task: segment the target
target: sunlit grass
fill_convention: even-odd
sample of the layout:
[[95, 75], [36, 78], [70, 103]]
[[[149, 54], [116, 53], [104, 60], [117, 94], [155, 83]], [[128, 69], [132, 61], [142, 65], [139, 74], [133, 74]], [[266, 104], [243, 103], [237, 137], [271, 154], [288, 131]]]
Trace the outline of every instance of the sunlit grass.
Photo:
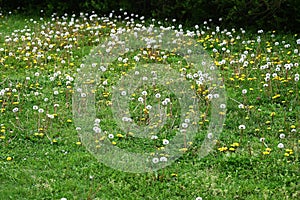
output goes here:
[[[227, 93], [226, 118], [221, 136], [217, 140], [213, 153], [202, 159], [198, 159], [198, 150], [205, 135], [199, 133], [191, 146], [182, 157], [168, 167], [152, 173], [133, 174], [116, 171], [101, 164], [83, 147], [74, 124], [72, 112], [72, 98], [77, 71], [92, 48], [98, 45], [107, 38], [113, 28], [128, 28], [136, 24], [131, 18], [135, 18], [143, 25], [143, 20], [133, 16], [123, 16], [124, 21], [115, 16], [99, 17], [94, 14], [83, 14], [79, 16], [53, 16], [49, 19], [25, 19], [2, 14], [0, 24], [0, 86], [0, 199], [193, 199], [200, 197], [207, 199], [300, 199], [299, 175], [300, 121], [299, 79], [300, 43], [298, 35], [286, 35], [260, 30], [255, 34], [239, 29], [227, 29], [216, 27], [210, 27], [206, 24], [194, 28], [195, 40], [207, 50], [221, 73]], [[97, 89], [97, 117], [101, 119], [102, 129], [106, 129], [105, 139], [117, 146], [130, 148], [138, 152], [142, 150], [162, 149], [166, 140], [172, 139], [172, 133], [164, 134], [150, 141], [134, 138], [115, 124], [111, 110], [112, 86], [116, 84], [120, 77], [136, 64], [137, 58], [129, 54], [115, 61], [106, 72]], [[172, 119], [178, 110], [177, 100], [166, 93], [166, 88], [160, 86], [157, 91], [150, 87], [140, 87], [135, 91], [129, 106], [136, 123], [147, 125], [149, 108], [147, 103], [154, 104], [169, 98], [174, 101], [174, 107], [166, 107], [166, 115]], [[194, 73], [178, 55], [154, 53], [145, 48], [136, 53], [142, 62], [168, 63], [180, 72], [184, 70], [192, 73], [187, 78]], [[210, 90], [202, 85], [191, 82], [193, 88], [204, 105], [208, 105]], [[199, 110], [199, 123], [205, 130], [209, 122], [209, 110], [202, 106]], [[151, 96], [144, 105], [145, 89]], [[172, 124], [167, 124], [166, 131], [172, 128]], [[158, 98], [154, 95], [158, 93], [162, 94]]]

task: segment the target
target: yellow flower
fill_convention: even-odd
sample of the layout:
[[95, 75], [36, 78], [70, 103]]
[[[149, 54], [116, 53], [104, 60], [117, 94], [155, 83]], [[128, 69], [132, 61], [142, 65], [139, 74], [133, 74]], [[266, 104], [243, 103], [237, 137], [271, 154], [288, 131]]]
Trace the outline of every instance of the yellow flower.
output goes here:
[[235, 151], [235, 148], [232, 147], [228, 149], [231, 151]]
[[11, 161], [12, 160], [12, 156], [11, 158], [10, 156], [6, 158], [7, 161]]
[[125, 137], [123, 135], [119, 133], [120, 134], [115, 135], [120, 138], [121, 138]]
[[221, 147], [217, 149], [221, 152], [228, 150], [227, 149], [229, 148], [225, 147]]
[[271, 148], [266, 148], [266, 151], [270, 152], [271, 150]]
[[287, 154], [288, 152], [290, 155], [293, 154], [293, 150], [291, 149], [287, 149], [285, 150]]
[[272, 99], [276, 99], [280, 97], [280, 94], [276, 94], [276, 95], [272, 97]]
[[114, 145], [116, 145], [116, 142], [114, 141], [111, 143]]
[[239, 143], [235, 142], [236, 143], [231, 144], [232, 147], [239, 147]]
[[297, 127], [295, 125], [291, 125], [291, 126], [289, 127], [293, 129]]
[[189, 149], [185, 148], [181, 148], [182, 149], [178, 149], [180, 150], [178, 151], [185, 152]]
[[265, 155], [269, 155], [271, 153], [268, 151], [264, 151], [263, 154]]
[[70, 119], [68, 119], [67, 122], [70, 123], [73, 121]]
[[284, 155], [288, 157], [289, 155], [289, 153], [285, 153]]
[[275, 112], [271, 112], [270, 116], [272, 117], [276, 115], [276, 113]]
[[75, 143], [77, 144], [75, 145], [81, 145], [81, 142], [79, 141]]

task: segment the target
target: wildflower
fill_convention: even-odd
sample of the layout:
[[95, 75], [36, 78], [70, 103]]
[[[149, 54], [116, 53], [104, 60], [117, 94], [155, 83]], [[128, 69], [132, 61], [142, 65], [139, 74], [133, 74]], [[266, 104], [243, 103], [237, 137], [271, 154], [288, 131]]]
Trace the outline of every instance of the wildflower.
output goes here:
[[236, 143], [231, 144], [232, 147], [239, 147], [239, 143], [235, 142]]
[[152, 134], [151, 139], [154, 140], [158, 139], [158, 136], [154, 135], [153, 136]]
[[290, 154], [289, 153], [285, 153], [284, 156], [288, 157]]
[[217, 149], [221, 152], [227, 151], [225, 150], [229, 149], [226, 147], [221, 147]]
[[160, 162], [167, 162], [167, 158], [163, 156], [163, 157], [160, 158]]
[[280, 149], [284, 148], [284, 144], [280, 143], [278, 144], [278, 148], [282, 148]]
[[284, 139], [285, 138], [285, 134], [281, 134], [279, 135], [280, 139]]
[[146, 108], [147, 110], [151, 110], [152, 108], [152, 106], [151, 105], [147, 105]]
[[79, 141], [75, 143], [77, 144], [75, 145], [81, 145], [81, 142]]
[[185, 148], [181, 148], [182, 149], [178, 149], [180, 150], [178, 151], [185, 152], [189, 149]]
[[159, 162], [159, 159], [155, 157], [155, 158], [152, 159], [152, 162], [155, 164]]
[[165, 139], [163, 139], [163, 143], [164, 145], [168, 145], [169, 144], [169, 140]]
[[142, 91], [142, 95], [145, 96], [147, 95], [147, 92], [146, 91]]
[[295, 129], [297, 127], [295, 125], [291, 125], [290, 127], [291, 129]]
[[145, 100], [141, 97], [139, 97], [138, 100], [139, 102], [143, 102]]
[[11, 158], [10, 156], [6, 158], [7, 161], [11, 161], [12, 160], [12, 156]]
[[38, 109], [39, 114], [40, 113], [43, 113], [44, 111], [44, 109], [40, 109], [42, 108]]
[[223, 109], [227, 108], [226, 107], [226, 105], [224, 104], [220, 104], [220, 108]]
[[188, 126], [188, 124], [186, 123], [182, 123], [182, 127], [185, 128], [189, 127]]
[[113, 139], [114, 137], [114, 135], [113, 134], [109, 134], [108, 137], [108, 138]]
[[207, 137], [208, 139], [212, 139], [213, 138], [213, 134], [212, 133], [208, 133]]
[[244, 107], [244, 105], [243, 104], [239, 104], [238, 108], [243, 109]]
[[162, 100], [162, 105], [167, 105], [168, 103], [165, 99], [163, 102]]
[[276, 99], [280, 97], [280, 94], [277, 94], [273, 96], [272, 99]]
[[239, 125], [239, 129], [243, 130], [247, 127], [245, 125]]

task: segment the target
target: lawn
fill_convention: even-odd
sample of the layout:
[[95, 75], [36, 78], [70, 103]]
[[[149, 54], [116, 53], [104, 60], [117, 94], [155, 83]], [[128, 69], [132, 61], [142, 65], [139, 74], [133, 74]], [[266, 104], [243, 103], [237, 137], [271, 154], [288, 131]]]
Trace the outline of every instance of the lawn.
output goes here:
[[[296, 34], [259, 30], [255, 32], [241, 28], [216, 27], [209, 20], [187, 30], [170, 22], [149, 21], [133, 14], [123, 13], [120, 17], [112, 13], [108, 16], [99, 16], [94, 13], [82, 13], [78, 15], [70, 15], [32, 18], [2, 13], [0, 19], [0, 199], [125, 199], [197, 199], [300, 199], [300, 98], [299, 68], [300, 56], [300, 36]], [[118, 41], [124, 41], [131, 45], [128, 50]], [[153, 30], [164, 32], [164, 36], [159, 36]], [[161, 37], [166, 46], [157, 44]], [[170, 33], [159, 26], [170, 27]], [[211, 64], [205, 68], [205, 63]]]

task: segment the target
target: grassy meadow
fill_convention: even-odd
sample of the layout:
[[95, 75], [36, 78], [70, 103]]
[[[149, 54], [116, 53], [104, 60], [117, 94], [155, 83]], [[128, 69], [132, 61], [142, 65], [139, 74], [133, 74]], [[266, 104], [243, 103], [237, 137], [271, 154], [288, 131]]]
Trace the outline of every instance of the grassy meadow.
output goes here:
[[[119, 199], [124, 200], [149, 199], [185, 199], [189, 200], [212, 199], [300, 199], [300, 76], [300, 35], [273, 31], [258, 30], [254, 33], [242, 28], [215, 27], [210, 21], [204, 22], [186, 32], [180, 31], [181, 27], [170, 22], [149, 21], [131, 13], [123, 13], [121, 17], [112, 13], [108, 16], [99, 16], [94, 13], [58, 16], [54, 14], [49, 18], [28, 18], [14, 14], [2, 14], [0, 19], [0, 199], [55, 199], [59, 200], [84, 199]], [[211, 58], [219, 72], [218, 76], [223, 82], [226, 93], [226, 103], [221, 106], [225, 111], [219, 113], [220, 117], [224, 117], [222, 133], [213, 140], [213, 150], [206, 156], [200, 159], [198, 154], [210, 122], [214, 120], [210, 118], [213, 105], [211, 104], [212, 88], [199, 81], [202, 76], [179, 55], [166, 51], [153, 51], [149, 47], [121, 55], [105, 68], [95, 87], [95, 98], [97, 122], [95, 126], [104, 130], [102, 137], [95, 140], [95, 148], [101, 149], [101, 143], [106, 143], [135, 152], [159, 152], [160, 159], [154, 157], [152, 161], [154, 165], [158, 162], [164, 162], [170, 157], [165, 150], [180, 125], [180, 99], [168, 93], [168, 87], [161, 85], [156, 87], [142, 86], [135, 89], [131, 95], [128, 111], [134, 122], [141, 127], [149, 125], [151, 108], [158, 104], [167, 120], [160, 133], [151, 135], [150, 139], [137, 138], [130, 132], [121, 128], [114, 118], [112, 110], [113, 86], [135, 66], [137, 62], [155, 64], [167, 64], [188, 80], [189, 86], [194, 92], [200, 103], [199, 110], [196, 110], [199, 128], [193, 141], [182, 141], [186, 143], [178, 150], [184, 154], [165, 168], [156, 171], [143, 173], [132, 173], [116, 170], [100, 162], [87, 149], [79, 135], [80, 128], [75, 123], [73, 102], [76, 92], [75, 81], [84, 77], [77, 76], [91, 50], [109, 39], [112, 33], [152, 26], [159, 27], [163, 25], [180, 32], [192, 34], [195, 45], [201, 46]]]

